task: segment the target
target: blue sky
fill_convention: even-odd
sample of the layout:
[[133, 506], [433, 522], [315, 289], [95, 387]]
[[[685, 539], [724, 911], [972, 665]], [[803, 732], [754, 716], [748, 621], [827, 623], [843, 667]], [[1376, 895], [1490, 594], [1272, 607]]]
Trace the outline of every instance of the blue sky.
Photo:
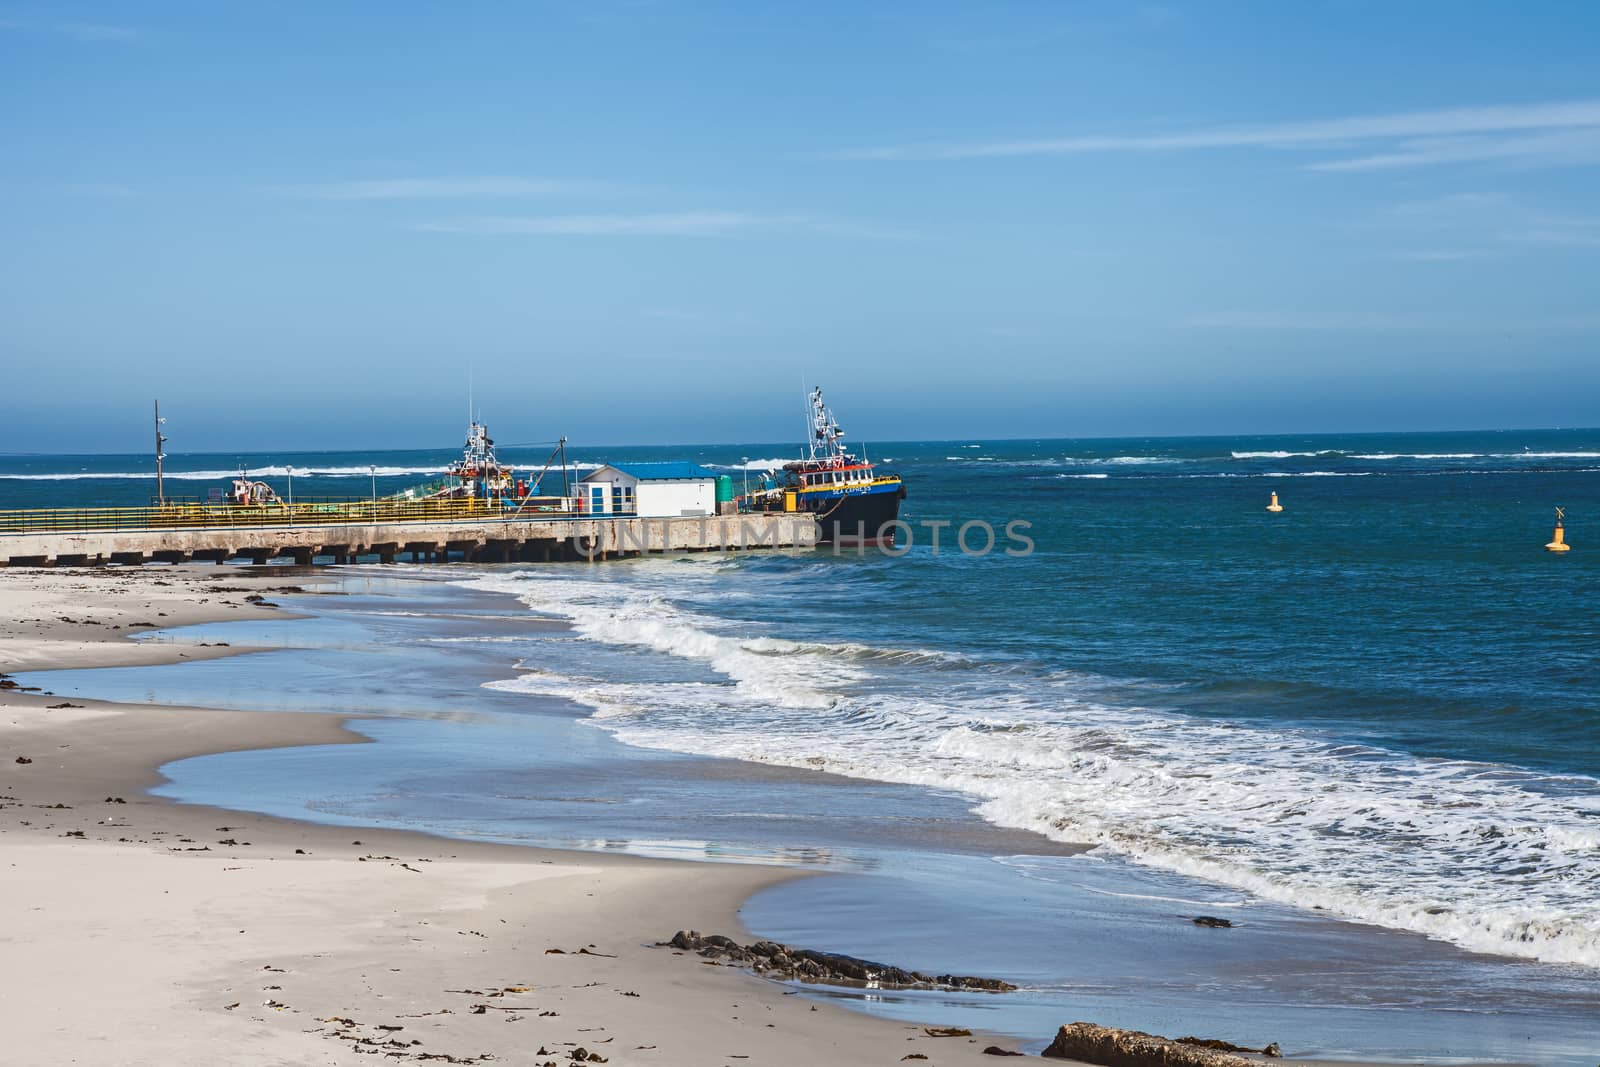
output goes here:
[[871, 439], [1600, 425], [1600, 6], [1586, 3], [842, 4], [150, 4], [0, 4], [0, 351], [7, 402], [0, 451], [143, 449], [150, 397], [161, 396], [177, 448], [450, 446], [459, 434], [470, 367], [483, 412], [502, 439], [572, 438], [606, 443], [771, 440], [793, 435], [802, 382], [825, 385], [851, 430]]

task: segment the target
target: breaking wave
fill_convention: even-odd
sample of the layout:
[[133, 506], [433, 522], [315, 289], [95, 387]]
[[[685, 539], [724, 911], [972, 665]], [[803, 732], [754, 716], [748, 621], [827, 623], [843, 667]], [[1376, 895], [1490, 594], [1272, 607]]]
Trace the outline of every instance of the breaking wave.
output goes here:
[[[354, 478], [414, 476], [437, 476], [446, 473], [448, 467], [444, 465], [416, 466], [374, 466], [305, 467], [290, 465], [270, 465], [246, 468], [246, 474], [252, 479], [279, 478]], [[118, 471], [99, 472], [85, 471], [45, 473], [0, 473], [0, 480], [33, 481], [136, 480], [154, 480], [155, 471], [138, 472]], [[169, 480], [226, 482], [241, 474], [239, 468], [198, 470], [165, 470], [164, 477]], [[596, 470], [601, 464], [589, 462], [569, 462], [566, 468], [571, 471]], [[561, 467], [551, 466], [551, 473], [560, 473]], [[535, 469], [524, 463], [517, 470]]]
[[498, 689], [563, 696], [594, 709], [591, 721], [629, 744], [796, 767], [963, 793], [995, 825], [1037, 831], [1057, 840], [1090, 843], [1140, 862], [1243, 890], [1263, 898], [1436, 937], [1473, 950], [1600, 967], [1600, 780], [1480, 762], [1424, 758], [1302, 729], [1241, 724], [1160, 710], [1162, 686], [1148, 687], [1152, 708], [1102, 703], [1106, 679], [979, 660], [935, 650], [787, 640], [760, 623], [710, 613], [708, 605], [741, 602], [738, 573], [719, 566], [651, 561], [630, 568], [625, 581], [597, 580], [549, 570], [478, 579], [473, 586], [516, 594], [533, 610], [570, 620], [580, 640], [565, 639], [559, 670], [537, 669], [491, 685]]
[[[412, 467], [336, 467], [326, 468], [283, 466], [274, 465], [247, 469], [248, 476], [253, 479], [290, 476], [299, 477], [378, 477], [437, 475], [444, 473], [446, 468], [442, 466]], [[93, 472], [87, 471], [33, 474], [14, 474], [0, 473], [0, 480], [39, 481], [106, 480], [153, 480], [156, 473], [152, 470], [141, 472]], [[166, 470], [163, 477], [173, 480], [226, 481], [240, 475], [240, 469], [190, 471]]]
[[1300, 457], [1312, 457], [1343, 454], [1340, 450], [1330, 449], [1317, 451], [1233, 451], [1230, 456], [1234, 459], [1278, 459]]
[[1416, 454], [1384, 453], [1371, 453], [1369, 454], [1352, 454], [1350, 458], [1358, 460], [1381, 461], [1401, 459], [1427, 460], [1484, 458], [1482, 453], [1438, 453]]

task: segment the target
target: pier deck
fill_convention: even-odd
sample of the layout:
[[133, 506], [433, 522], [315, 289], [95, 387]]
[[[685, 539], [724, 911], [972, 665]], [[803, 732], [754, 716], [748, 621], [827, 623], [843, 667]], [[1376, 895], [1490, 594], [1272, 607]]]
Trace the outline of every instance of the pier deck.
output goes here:
[[257, 564], [286, 557], [306, 566], [320, 560], [342, 563], [370, 556], [386, 564], [407, 556], [416, 561], [528, 562], [558, 560], [599, 560], [632, 555], [678, 551], [716, 551], [815, 546], [818, 531], [810, 515], [794, 514], [656, 517], [593, 516], [509, 509], [473, 501], [379, 502], [246, 508], [205, 506], [0, 512], [0, 566], [61, 566], [248, 559]]

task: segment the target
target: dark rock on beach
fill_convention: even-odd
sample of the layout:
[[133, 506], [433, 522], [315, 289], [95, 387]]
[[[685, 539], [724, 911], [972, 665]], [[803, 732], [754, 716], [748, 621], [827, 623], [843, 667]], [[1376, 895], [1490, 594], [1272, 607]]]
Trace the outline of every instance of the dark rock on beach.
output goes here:
[[1251, 1053], [1273, 1058], [1281, 1057], [1282, 1053], [1279, 1045], [1275, 1042], [1261, 1048], [1243, 1046], [1216, 1039], [1204, 1039], [1192, 1036], [1175, 1038], [1176, 1043], [1202, 1048], [1221, 1051]]
[[1197, 916], [1192, 921], [1195, 925], [1213, 928], [1232, 928], [1234, 924], [1228, 919], [1209, 916]]
[[678, 931], [665, 945], [687, 952], [694, 952], [707, 959], [747, 967], [768, 977], [827, 984], [896, 989], [926, 989], [946, 991], [1004, 992], [1014, 990], [1015, 986], [1000, 979], [946, 974], [932, 975], [840, 954], [823, 952], [763, 941], [744, 946], [723, 935], [703, 935], [696, 931]]
[[[1042, 1057], [1074, 1060], [1106, 1067], [1250, 1067], [1253, 1061], [1218, 1048], [1192, 1038], [1176, 1041], [1137, 1031], [1108, 1028], [1085, 1022], [1076, 1022], [1060, 1028], [1053, 1042], [1041, 1053]], [[1219, 1046], [1234, 1049], [1239, 1047], [1218, 1042]]]

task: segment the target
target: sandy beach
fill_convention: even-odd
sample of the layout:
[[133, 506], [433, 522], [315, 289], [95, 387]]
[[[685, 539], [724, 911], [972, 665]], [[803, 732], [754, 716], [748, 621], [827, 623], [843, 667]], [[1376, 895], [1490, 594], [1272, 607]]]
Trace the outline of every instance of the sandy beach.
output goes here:
[[1061, 1062], [1120, 1067], [1596, 1067], [1600, 1062], [1600, 615], [1586, 609], [1600, 583], [1600, 3], [783, 3], [197, 4], [74, 0], [1, 9], [0, 332], [7, 416], [0, 445], [0, 1067], [125, 1064], [901, 1065]]
[[[112, 704], [7, 688], [0, 691], [0, 902], [6, 913], [0, 1019], [10, 1054], [29, 1064], [361, 1063], [376, 1055], [397, 1061], [567, 1063], [580, 1059], [640, 1064], [852, 1064], [993, 1062], [981, 1052], [997, 1038], [930, 1037], [923, 1029], [812, 1003], [788, 987], [654, 945], [682, 927], [739, 934], [737, 908], [750, 893], [795, 874], [761, 866], [696, 864], [456, 842], [415, 834], [315, 826], [169, 802], [146, 795], [166, 761], [225, 750], [361, 742], [336, 716]], [[248, 651], [197, 642], [140, 643], [125, 639], [143, 629], [272, 616], [271, 592], [309, 579], [233, 568], [151, 568], [86, 571], [10, 571], [0, 576], [0, 672], [165, 663]]]

